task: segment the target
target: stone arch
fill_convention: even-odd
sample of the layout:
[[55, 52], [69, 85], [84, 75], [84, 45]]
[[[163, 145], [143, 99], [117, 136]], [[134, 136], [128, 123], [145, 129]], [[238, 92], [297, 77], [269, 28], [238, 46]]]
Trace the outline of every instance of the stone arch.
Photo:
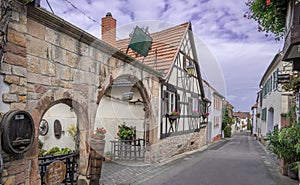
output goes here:
[[114, 83], [121, 79], [130, 82], [132, 82], [132, 86], [136, 88], [141, 96], [145, 114], [144, 121], [145, 119], [145, 141], [148, 146], [150, 143], [150, 123], [152, 120], [152, 112], [149, 93], [143, 82], [143, 79], [141, 79], [136, 76], [129, 74], [121, 74], [121, 75], [114, 77], [111, 74], [108, 78], [110, 79], [105, 81], [109, 83], [105, 83], [102, 85], [102, 89], [99, 93], [97, 102], [99, 105], [106, 92]]
[[[75, 91], [62, 89], [56, 90], [52, 89], [45, 93], [35, 105], [30, 112], [33, 118], [35, 125], [35, 141], [33, 147], [31, 147], [31, 154], [37, 156], [38, 154], [38, 149], [37, 145], [39, 136], [38, 133], [39, 124], [38, 124], [46, 112], [53, 106], [57, 104], [62, 103], [67, 105], [74, 110], [77, 117], [77, 125], [79, 129], [79, 150], [80, 156], [78, 164], [78, 170], [79, 174], [85, 176], [88, 166], [88, 159], [89, 151], [89, 147], [88, 140], [90, 131], [91, 133], [90, 126], [90, 117], [88, 110], [88, 103], [84, 97], [79, 93]], [[37, 177], [39, 173], [37, 165], [37, 160], [36, 163], [36, 171], [31, 173], [37, 173], [36, 176]]]
[[115, 78], [112, 77], [112, 75], [110, 75], [109, 83], [103, 84], [103, 87], [98, 97], [97, 103], [99, 104], [99, 103], [103, 97], [103, 96], [105, 92], [113, 83], [114, 82], [118, 79], [122, 78], [127, 77], [128, 80], [132, 82], [136, 82], [134, 84], [134, 86], [136, 86], [138, 90], [141, 95], [145, 109], [146, 115], [146, 119], [151, 117], [151, 113], [150, 104], [149, 94], [144, 86], [143, 82], [137, 77], [133, 75], [125, 74], [121, 74], [123, 75], [118, 76]]

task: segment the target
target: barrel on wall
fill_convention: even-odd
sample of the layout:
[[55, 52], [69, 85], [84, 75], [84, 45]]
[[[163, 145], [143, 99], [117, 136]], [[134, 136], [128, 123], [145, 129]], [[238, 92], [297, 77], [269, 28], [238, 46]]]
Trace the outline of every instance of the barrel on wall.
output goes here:
[[25, 152], [32, 146], [34, 139], [35, 132], [34, 129], [34, 124], [33, 120], [31, 116], [28, 112], [20, 110], [16, 110], [6, 113], [4, 116], [1, 123], [2, 127], [2, 146], [4, 151], [10, 154], [21, 154]]

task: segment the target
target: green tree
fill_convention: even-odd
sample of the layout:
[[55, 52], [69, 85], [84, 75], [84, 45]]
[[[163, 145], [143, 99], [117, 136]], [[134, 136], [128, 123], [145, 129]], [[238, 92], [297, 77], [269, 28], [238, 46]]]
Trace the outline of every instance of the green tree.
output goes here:
[[232, 123], [232, 119], [229, 115], [229, 113], [228, 108], [225, 108], [223, 112], [222, 127], [223, 130], [228, 124], [231, 125]]
[[224, 136], [227, 137], [231, 137], [231, 126], [233, 122], [232, 118], [229, 116], [229, 112], [228, 108], [225, 108], [223, 113], [222, 126], [222, 130], [224, 130]]
[[249, 9], [250, 10], [245, 13], [244, 17], [255, 20], [258, 24], [258, 31], [260, 32], [264, 32], [265, 36], [269, 36], [271, 31], [274, 35], [276, 40], [280, 41], [279, 40], [283, 38], [284, 34], [285, 24], [286, 20], [286, 16], [288, 1], [290, 0], [271, 0], [271, 1], [270, 5], [266, 5], [266, 0], [248, 0], [246, 3], [246, 7], [247, 5]]

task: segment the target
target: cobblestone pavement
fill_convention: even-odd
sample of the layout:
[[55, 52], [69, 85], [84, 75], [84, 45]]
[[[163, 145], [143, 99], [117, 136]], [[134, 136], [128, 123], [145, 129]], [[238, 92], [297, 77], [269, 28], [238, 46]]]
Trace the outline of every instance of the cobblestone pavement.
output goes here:
[[[231, 139], [225, 139], [213, 144], [209, 146], [204, 147], [200, 150], [179, 155], [174, 157], [168, 161], [165, 161], [161, 163], [148, 164], [141, 162], [103, 162], [102, 171], [100, 182], [101, 185], [116, 185], [143, 184], [143, 182], [154, 178], [159, 174], [169, 171], [178, 165], [178, 160], [184, 160], [193, 154], [205, 151], [207, 149], [212, 149], [220, 147], [227, 143]], [[298, 184], [298, 181], [292, 180], [278, 173], [278, 160], [272, 154], [268, 153], [262, 145], [258, 141], [256, 142], [254, 141], [255, 148], [259, 153], [263, 160], [264, 164], [278, 185], [294, 185]], [[251, 140], [255, 140], [252, 136]]]
[[123, 185], [138, 184], [146, 179], [151, 178], [158, 174], [163, 172], [169, 168], [176, 163], [176, 160], [180, 160], [185, 157], [190, 155], [193, 153], [203, 151], [208, 148], [205, 146], [198, 150], [184, 153], [177, 155], [173, 157], [168, 160], [163, 161], [160, 163], [150, 164], [142, 162], [128, 161], [107, 162], [103, 162], [101, 175], [100, 182], [101, 185]]
[[139, 165], [127, 164], [123, 164], [119, 162], [104, 162], [102, 166], [102, 172], [100, 182], [101, 185], [107, 185], [126, 184], [130, 184], [130, 183], [135, 181], [138, 177], [150, 172], [153, 171], [158, 168], [158, 164], [147, 164], [139, 163]]

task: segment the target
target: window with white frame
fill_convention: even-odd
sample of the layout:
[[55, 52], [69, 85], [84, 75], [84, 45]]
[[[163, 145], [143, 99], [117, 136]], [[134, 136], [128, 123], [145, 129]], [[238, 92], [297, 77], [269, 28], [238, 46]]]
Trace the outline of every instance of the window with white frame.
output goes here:
[[213, 123], [214, 127], [218, 127], [219, 126], [220, 118], [218, 116], [214, 116], [214, 125]]
[[221, 99], [220, 99], [216, 97], [214, 97], [214, 109], [219, 110], [221, 110]]
[[197, 98], [193, 98], [192, 101], [192, 109], [193, 113], [199, 113], [199, 102]]
[[175, 110], [177, 111], [179, 110], [176, 110], [176, 94], [173, 92], [168, 92], [169, 96], [169, 100], [168, 104], [169, 102], [168, 108], [169, 106], [169, 111], [171, 112]]

